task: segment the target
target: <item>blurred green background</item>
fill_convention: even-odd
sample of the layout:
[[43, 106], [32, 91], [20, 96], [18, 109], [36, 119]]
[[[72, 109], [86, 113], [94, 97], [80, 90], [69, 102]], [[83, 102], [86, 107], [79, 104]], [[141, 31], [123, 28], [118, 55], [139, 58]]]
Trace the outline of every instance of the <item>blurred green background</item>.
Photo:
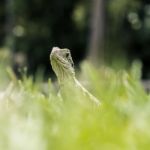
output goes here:
[[[0, 0], [0, 150], [111, 150], [149, 150], [150, 144], [150, 82], [145, 81], [145, 85], [141, 83], [141, 77], [144, 79], [150, 79], [150, 41], [150, 2], [147, 0]], [[90, 102], [90, 97], [86, 97], [78, 86], [67, 84], [59, 88], [56, 82], [53, 82], [53, 76], [49, 60], [49, 54], [53, 46], [66, 47], [70, 49], [77, 69], [80, 66], [80, 72], [77, 71], [77, 78], [82, 85], [103, 104], [99, 107], [95, 106]], [[61, 95], [61, 89], [63, 89], [63, 93]], [[16, 74], [21, 77], [17, 78]]]
[[115, 63], [121, 61], [124, 67], [129, 66], [134, 59], [140, 59], [143, 65], [143, 78], [150, 78], [150, 11], [150, 1], [148, 0], [94, 0], [27, 0], [0, 0], [0, 48], [1, 53], [7, 50], [11, 53], [10, 62], [17, 73], [19, 67], [27, 66], [30, 73], [34, 74], [40, 66], [44, 71], [46, 76], [50, 71], [49, 58], [49, 54], [53, 46], [66, 47], [71, 49], [73, 58], [76, 64], [86, 58], [92, 60], [92, 62], [99, 65], [104, 63], [110, 65], [115, 66]]

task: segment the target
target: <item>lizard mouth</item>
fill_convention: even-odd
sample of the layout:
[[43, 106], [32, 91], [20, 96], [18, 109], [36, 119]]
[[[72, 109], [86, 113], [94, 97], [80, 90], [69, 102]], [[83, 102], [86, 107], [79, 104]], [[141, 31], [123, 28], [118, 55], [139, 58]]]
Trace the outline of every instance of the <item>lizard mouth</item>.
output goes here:
[[56, 63], [57, 63], [61, 66], [67, 69], [68, 69], [67, 64], [69, 63], [67, 61], [61, 58], [59, 57], [61, 56], [56, 56], [55, 59]]
[[68, 69], [67, 65], [68, 67], [68, 61], [65, 60], [61, 55], [61, 49], [57, 48], [59, 47], [54, 47], [52, 50], [50, 57], [50, 59], [54, 62], [60, 67], [62, 68], [62, 67], [66, 69]]

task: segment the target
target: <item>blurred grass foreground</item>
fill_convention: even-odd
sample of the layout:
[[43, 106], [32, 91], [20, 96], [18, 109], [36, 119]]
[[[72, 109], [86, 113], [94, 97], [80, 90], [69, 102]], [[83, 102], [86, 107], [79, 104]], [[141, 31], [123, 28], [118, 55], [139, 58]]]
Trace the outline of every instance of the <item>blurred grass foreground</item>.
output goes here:
[[101, 100], [102, 104], [101, 108], [94, 107], [85, 99], [75, 87], [69, 87], [63, 100], [57, 93], [54, 86], [49, 79], [46, 84], [43, 84], [42, 77], [37, 77], [33, 82], [33, 78], [23, 75], [22, 79], [18, 80], [13, 77], [13, 73], [8, 66], [7, 62], [3, 63], [3, 59], [0, 60], [0, 149], [3, 150], [111, 150], [109, 149], [118, 150], [148, 150], [150, 146], [150, 97], [144, 90], [140, 83], [140, 65], [136, 61], [128, 71], [123, 70], [117, 71], [107, 67], [95, 68], [87, 62], [81, 65], [81, 73], [79, 76], [80, 81], [84, 83], [89, 83], [84, 86], [94, 95]]

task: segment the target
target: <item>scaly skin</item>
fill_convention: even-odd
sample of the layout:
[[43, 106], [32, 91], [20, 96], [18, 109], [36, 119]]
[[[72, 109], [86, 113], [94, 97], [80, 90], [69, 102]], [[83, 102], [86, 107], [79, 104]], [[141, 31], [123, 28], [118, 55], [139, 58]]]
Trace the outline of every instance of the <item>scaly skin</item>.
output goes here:
[[99, 105], [101, 104], [99, 100], [95, 97], [87, 90], [82, 86], [80, 82], [76, 79], [75, 74], [74, 65], [71, 55], [70, 50], [65, 48], [66, 49], [61, 49], [57, 47], [53, 47], [52, 51], [50, 55], [50, 59], [52, 67], [52, 68], [54, 71], [58, 79], [59, 84], [61, 85], [65, 84], [64, 85], [69, 81], [72, 81], [83, 93], [85, 95], [97, 105]]

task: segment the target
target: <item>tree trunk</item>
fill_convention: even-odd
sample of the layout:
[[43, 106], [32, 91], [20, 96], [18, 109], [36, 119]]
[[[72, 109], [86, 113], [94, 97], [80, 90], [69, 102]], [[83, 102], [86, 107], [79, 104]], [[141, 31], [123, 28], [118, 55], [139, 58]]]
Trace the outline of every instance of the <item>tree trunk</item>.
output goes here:
[[96, 64], [103, 63], [104, 61], [104, 31], [105, 19], [105, 15], [104, 10], [105, 12], [105, 6], [104, 1], [106, 0], [92, 0], [91, 21], [91, 30], [89, 42], [88, 50], [88, 59], [93, 62], [92, 63]]

